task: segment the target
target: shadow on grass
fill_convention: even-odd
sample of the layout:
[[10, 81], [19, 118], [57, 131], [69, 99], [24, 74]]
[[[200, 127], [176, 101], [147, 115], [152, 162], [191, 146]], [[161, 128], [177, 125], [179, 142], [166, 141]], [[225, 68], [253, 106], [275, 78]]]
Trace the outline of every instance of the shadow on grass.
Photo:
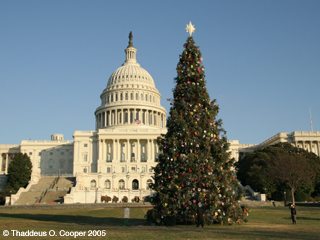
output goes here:
[[[122, 218], [108, 217], [99, 217], [72, 215], [61, 215], [39, 214], [16, 214], [4, 213], [0, 213], [0, 217], [8, 218], [21, 219], [26, 219], [40, 221], [48, 222], [67, 223], [72, 223], [82, 225], [97, 225], [104, 226], [102, 225], [115, 226], [123, 226], [124, 224], [124, 219]], [[146, 221], [145, 219], [139, 219], [131, 218], [130, 220], [130, 224], [139, 225], [144, 225]]]
[[[288, 223], [288, 225], [266, 224], [262, 223], [261, 226], [257, 225], [253, 227], [250, 226], [250, 222], [239, 226], [238, 225], [226, 226], [212, 225], [201, 228], [196, 228], [195, 225], [179, 225], [172, 227], [160, 227], [144, 226], [140, 227], [139, 225], [144, 225], [146, 219], [132, 218], [129, 221], [129, 228], [121, 228], [124, 224], [123, 218], [111, 217], [100, 217], [77, 215], [73, 215], [37, 214], [24, 214], [0, 213], [0, 218], [8, 218], [20, 220], [22, 219], [45, 222], [66, 223], [70, 223], [79, 225], [79, 228], [84, 228], [84, 225], [89, 226], [102, 226], [103, 228], [110, 227], [111, 230], [117, 234], [124, 234], [125, 237], [129, 232], [133, 238], [145, 235], [149, 236], [151, 239], [155, 239], [154, 236], [160, 236], [168, 239], [175, 238], [179, 239], [183, 238], [194, 239], [199, 238], [199, 232], [203, 238], [208, 239], [212, 238], [219, 239], [224, 239], [228, 238], [233, 239], [300, 239], [309, 240], [318, 239], [319, 233], [317, 229], [310, 228], [304, 229], [299, 228]], [[298, 220], [307, 220], [316, 221], [320, 220], [319, 218], [299, 217]]]

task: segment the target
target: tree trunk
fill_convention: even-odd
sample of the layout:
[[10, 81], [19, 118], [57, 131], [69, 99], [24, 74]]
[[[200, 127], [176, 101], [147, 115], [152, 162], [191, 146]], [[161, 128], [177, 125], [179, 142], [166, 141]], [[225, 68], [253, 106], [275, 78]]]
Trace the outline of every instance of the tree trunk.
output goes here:
[[295, 205], [295, 200], [294, 196], [295, 188], [291, 188], [292, 198], [293, 203], [291, 204]]

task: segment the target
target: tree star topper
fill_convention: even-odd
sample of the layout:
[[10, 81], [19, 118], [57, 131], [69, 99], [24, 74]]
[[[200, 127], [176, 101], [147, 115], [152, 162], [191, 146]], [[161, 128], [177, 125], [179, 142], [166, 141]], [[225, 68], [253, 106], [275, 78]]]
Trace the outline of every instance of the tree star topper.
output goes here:
[[187, 25], [186, 30], [186, 31], [190, 33], [190, 37], [195, 30], [194, 25], [193, 26], [190, 20], [189, 26], [187, 23], [186, 27]]

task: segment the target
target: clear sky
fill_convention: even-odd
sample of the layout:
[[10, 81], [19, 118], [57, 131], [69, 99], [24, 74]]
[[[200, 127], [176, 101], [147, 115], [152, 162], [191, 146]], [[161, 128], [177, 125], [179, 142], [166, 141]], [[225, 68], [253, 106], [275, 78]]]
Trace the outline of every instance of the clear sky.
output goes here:
[[187, 38], [189, 34], [184, 30], [190, 20], [197, 30], [193, 35], [196, 45], [200, 46], [206, 75], [207, 87], [211, 99], [216, 99], [221, 109], [218, 116], [223, 120], [228, 139], [238, 140], [242, 143], [260, 143], [280, 132], [311, 131], [309, 107], [311, 107], [314, 131], [320, 131], [320, 13], [320, 1], [242, 1], [189, 1], [185, 0], [155, 1], [83, 1], [79, 0], [59, 1], [0, 1], [0, 144], [18, 144], [23, 140], [49, 140], [52, 133], [63, 133], [66, 140], [72, 140], [72, 135], [75, 130], [94, 130], [95, 126], [94, 110], [100, 105], [100, 95], [106, 86], [109, 77], [125, 60], [124, 49], [128, 46], [128, 32], [133, 31], [133, 43], [137, 51], [137, 59], [141, 66], [151, 74], [159, 91], [162, 95], [162, 105], [169, 111], [170, 105], [166, 99], [172, 97], [173, 79], [177, 74], [175, 69]]

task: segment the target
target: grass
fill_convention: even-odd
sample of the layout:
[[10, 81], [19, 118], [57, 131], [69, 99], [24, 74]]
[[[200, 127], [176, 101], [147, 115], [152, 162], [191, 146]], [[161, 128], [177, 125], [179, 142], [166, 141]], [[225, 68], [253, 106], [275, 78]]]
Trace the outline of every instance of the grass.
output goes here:
[[[25, 231], [30, 230], [48, 232], [53, 229], [57, 235], [61, 230], [70, 231], [86, 231], [86, 236], [78, 236], [77, 239], [137, 239], [141, 240], [146, 239], [235, 239], [304, 239], [309, 240], [320, 239], [320, 208], [312, 207], [297, 207], [297, 225], [292, 225], [290, 214], [288, 207], [262, 207], [260, 208], [252, 208], [248, 223], [228, 226], [213, 225], [197, 228], [193, 225], [168, 227], [150, 226], [144, 226], [145, 220], [144, 216], [149, 208], [130, 208], [130, 218], [128, 226], [123, 226], [123, 208], [80, 209], [50, 210], [0, 210], [0, 239], [17, 239], [22, 237], [14, 237], [11, 230]], [[52, 237], [49, 236], [45, 237], [30, 237], [27, 239], [75, 239], [73, 236], [67, 237], [58, 236]], [[105, 230], [106, 236], [95, 236], [87, 237], [90, 230]], [[3, 230], [10, 230], [10, 235], [3, 238]]]

